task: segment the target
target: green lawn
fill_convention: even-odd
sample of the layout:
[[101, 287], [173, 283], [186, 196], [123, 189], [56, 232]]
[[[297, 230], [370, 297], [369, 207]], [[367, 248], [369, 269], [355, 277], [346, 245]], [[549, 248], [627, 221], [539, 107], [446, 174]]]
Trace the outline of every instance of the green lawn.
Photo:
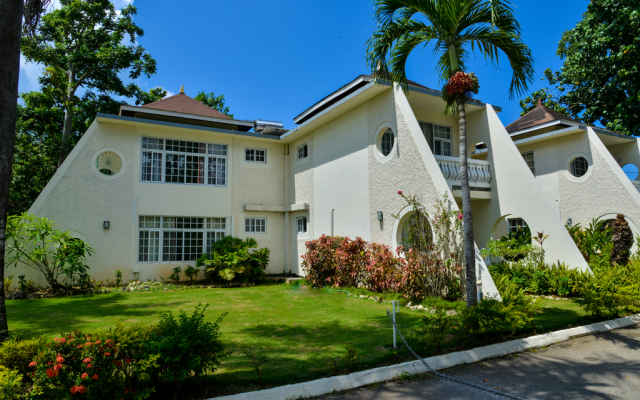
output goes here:
[[[347, 298], [345, 293], [334, 291], [309, 289], [305, 287], [282, 284], [242, 288], [220, 289], [196, 289], [159, 293], [119, 293], [61, 298], [7, 301], [9, 328], [15, 334], [56, 336], [62, 332], [107, 329], [118, 320], [128, 323], [150, 324], [156, 322], [159, 315], [163, 312], [184, 310], [190, 313], [198, 303], [208, 304], [207, 318], [213, 322], [223, 312], [229, 313], [222, 323], [223, 341], [235, 352], [226, 359], [216, 374], [216, 379], [231, 391], [246, 390], [257, 383], [257, 377], [242, 349], [262, 347], [269, 360], [263, 372], [266, 385], [273, 386], [305, 381], [332, 375], [335, 370], [334, 361], [345, 354], [347, 346], [355, 348], [358, 355], [358, 370], [410, 360], [410, 354], [404, 349], [394, 352], [392, 348], [392, 329], [386, 314], [389, 304], [379, 304], [369, 300]], [[544, 312], [538, 316], [539, 331], [555, 330], [592, 322], [578, 305], [571, 301], [541, 300]], [[419, 323], [421, 313], [403, 309], [398, 316], [399, 327], [407, 334]], [[338, 373], [346, 373], [346, 361], [338, 361]], [[451, 304], [460, 307], [462, 303]]]

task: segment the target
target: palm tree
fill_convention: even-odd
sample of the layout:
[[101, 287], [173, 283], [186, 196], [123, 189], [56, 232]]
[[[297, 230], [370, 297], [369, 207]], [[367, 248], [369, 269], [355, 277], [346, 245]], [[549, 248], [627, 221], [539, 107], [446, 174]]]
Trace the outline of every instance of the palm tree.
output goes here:
[[505, 54], [512, 70], [512, 78], [509, 92], [510, 98], [525, 91], [534, 74], [531, 50], [520, 40], [521, 29], [508, 3], [502, 0], [375, 0], [375, 18], [379, 26], [368, 41], [367, 60], [370, 68], [376, 76], [399, 84], [406, 93], [408, 89], [405, 67], [408, 57], [417, 46], [435, 43], [434, 54], [439, 56], [436, 68], [442, 81], [451, 83], [460, 78], [475, 82], [475, 88], [469, 86], [461, 92], [447, 96], [448, 83], [443, 91], [447, 103], [445, 114], [453, 113], [459, 116], [461, 190], [462, 194], [467, 302], [469, 307], [477, 304], [476, 270], [472, 212], [467, 169], [467, 147], [465, 106], [472, 92], [477, 93], [477, 80], [473, 74], [464, 74], [469, 55], [476, 50], [495, 66], [499, 65], [499, 54]]

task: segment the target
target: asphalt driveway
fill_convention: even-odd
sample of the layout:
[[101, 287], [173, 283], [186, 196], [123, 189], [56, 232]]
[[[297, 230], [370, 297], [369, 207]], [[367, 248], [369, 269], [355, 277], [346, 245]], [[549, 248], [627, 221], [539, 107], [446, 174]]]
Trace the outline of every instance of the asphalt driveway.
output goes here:
[[[577, 338], [542, 349], [450, 369], [442, 372], [478, 385], [500, 390], [519, 397], [529, 399], [640, 399], [640, 326], [636, 325], [604, 333]], [[363, 400], [367, 399], [400, 400], [506, 399], [483, 391], [430, 376], [421, 379], [407, 382], [387, 382], [375, 386], [319, 397], [324, 400]]]

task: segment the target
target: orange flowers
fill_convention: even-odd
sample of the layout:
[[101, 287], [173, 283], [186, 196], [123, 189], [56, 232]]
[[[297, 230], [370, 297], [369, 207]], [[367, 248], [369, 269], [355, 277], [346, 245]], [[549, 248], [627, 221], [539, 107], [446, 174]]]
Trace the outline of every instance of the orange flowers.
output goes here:
[[58, 372], [55, 370], [50, 368], [46, 370], [46, 373], [48, 378], [52, 378], [58, 375]]
[[29, 367], [32, 367], [37, 365], [38, 364], [34, 361], [32, 361], [29, 365]]
[[58, 354], [56, 358], [56, 362], [59, 364], [62, 364], [64, 361], [64, 357], [63, 359], [62, 355]]
[[105, 358], [106, 357], [108, 357], [112, 354], [108, 352], [104, 353]]
[[89, 374], [88, 376], [88, 373], [84, 372], [86, 373], [84, 373], [81, 375], [81, 379], [83, 379], [83, 380], [88, 378]]
[[98, 380], [99, 376], [96, 374], [95, 373], [92, 377], [93, 380]]
[[86, 390], [86, 388], [81, 385], [80, 386], [76, 386], [74, 385], [70, 390], [72, 394], [74, 394], [78, 393], [83, 394]]
[[85, 358], [83, 361], [83, 363], [87, 363], [91, 362], [91, 359], [89, 358]]
[[54, 371], [58, 371], [62, 369], [62, 365], [61, 364], [57, 364], [53, 367]]

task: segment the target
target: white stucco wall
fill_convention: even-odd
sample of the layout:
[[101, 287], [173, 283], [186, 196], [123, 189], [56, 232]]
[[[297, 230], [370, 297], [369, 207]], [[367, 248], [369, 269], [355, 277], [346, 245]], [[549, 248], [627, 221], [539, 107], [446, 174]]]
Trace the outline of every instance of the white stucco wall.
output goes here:
[[474, 219], [474, 231], [477, 242], [484, 244], [489, 240], [502, 218], [509, 215], [523, 218], [528, 224], [533, 235], [540, 231], [550, 236], [544, 244], [546, 258], [548, 262], [561, 261], [572, 267], [587, 270], [588, 266], [558, 216], [555, 208], [531, 172], [518, 149], [500, 121], [492, 107], [488, 105], [485, 111], [476, 112], [468, 115], [468, 120], [473, 129], [469, 129], [470, 142], [483, 140], [488, 146], [488, 159], [491, 163], [492, 185], [492, 201], [484, 202], [477, 201], [473, 203]]

